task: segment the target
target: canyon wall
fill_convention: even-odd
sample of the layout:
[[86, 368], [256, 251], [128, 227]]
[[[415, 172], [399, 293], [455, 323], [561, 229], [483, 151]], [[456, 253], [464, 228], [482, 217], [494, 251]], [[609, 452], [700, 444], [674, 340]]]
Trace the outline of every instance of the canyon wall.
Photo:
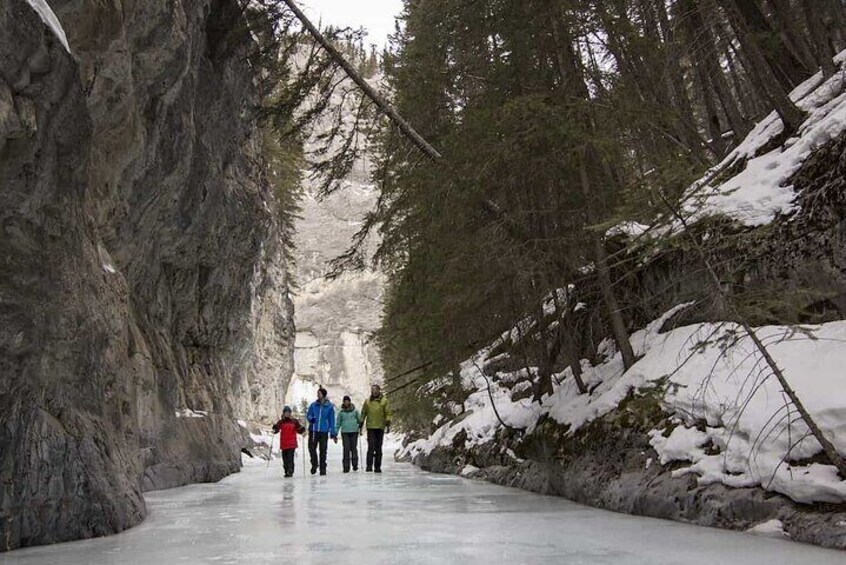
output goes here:
[[0, 549], [109, 534], [134, 525], [144, 518], [143, 490], [218, 479], [240, 468], [240, 449], [248, 439], [236, 419], [269, 419], [281, 402], [293, 369], [294, 329], [286, 263], [272, 193], [264, 178], [262, 151], [253, 112], [257, 101], [249, 58], [254, 48], [235, 0], [133, 1], [53, 0], [52, 6], [67, 35], [70, 53], [25, 1], [0, 0], [0, 409]]
[[328, 280], [329, 262], [349, 247], [365, 213], [376, 205], [377, 191], [368, 181], [369, 173], [366, 159], [360, 159], [349, 178], [333, 195], [319, 200], [314, 183], [306, 182], [301, 217], [297, 227], [296, 272], [299, 289], [294, 299], [297, 331], [295, 354], [295, 374], [285, 400], [297, 409], [314, 398], [317, 385], [325, 385], [333, 402], [340, 403], [344, 394], [349, 394], [358, 406], [369, 393], [370, 383], [381, 382], [383, 375], [377, 346], [371, 340], [371, 335], [380, 325], [384, 277], [376, 270], [347, 273], [334, 280]]

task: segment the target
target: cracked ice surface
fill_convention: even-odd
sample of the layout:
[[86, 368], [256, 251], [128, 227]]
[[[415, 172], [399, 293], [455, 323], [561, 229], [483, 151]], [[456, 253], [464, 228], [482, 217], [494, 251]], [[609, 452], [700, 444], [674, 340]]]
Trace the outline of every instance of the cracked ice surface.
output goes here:
[[844, 554], [792, 542], [601, 511], [563, 500], [456, 477], [425, 473], [409, 465], [386, 462], [384, 474], [340, 474], [340, 449], [332, 444], [328, 477], [302, 477], [302, 455], [297, 456], [297, 477], [283, 480], [279, 460], [274, 461], [269, 471], [263, 463], [247, 465], [242, 472], [215, 484], [197, 485], [147, 494], [149, 516], [143, 524], [117, 536], [14, 551], [0, 555], [1, 565], [60, 563], [64, 565], [210, 563], [227, 564], [332, 563], [403, 564], [484, 563], [527, 563], [685, 565], [724, 563], [777, 565], [797, 563], [844, 564]]

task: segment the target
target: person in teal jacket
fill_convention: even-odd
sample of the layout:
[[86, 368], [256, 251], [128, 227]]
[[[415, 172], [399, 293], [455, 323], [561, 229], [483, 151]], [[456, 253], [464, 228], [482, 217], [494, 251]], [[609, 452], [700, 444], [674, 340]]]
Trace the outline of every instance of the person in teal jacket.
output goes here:
[[360, 420], [360, 416], [349, 396], [344, 396], [343, 401], [337, 416], [336, 421], [337, 428], [335, 431], [335, 436], [340, 432], [342, 441], [343, 453], [342, 465], [344, 473], [348, 473], [351, 466], [353, 471], [358, 471], [358, 456], [357, 441], [359, 433]]

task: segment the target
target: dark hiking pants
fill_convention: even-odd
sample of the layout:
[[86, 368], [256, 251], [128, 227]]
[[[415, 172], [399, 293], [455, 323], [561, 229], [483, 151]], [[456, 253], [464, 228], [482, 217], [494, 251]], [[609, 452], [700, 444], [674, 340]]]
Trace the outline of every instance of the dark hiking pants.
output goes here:
[[319, 432], [313, 431], [309, 433], [309, 453], [312, 470], [319, 469], [321, 474], [325, 474], [327, 462], [327, 452], [329, 436], [329, 432]]
[[295, 467], [295, 457], [296, 449], [282, 449], [282, 455], [284, 472], [286, 476], [293, 476]]
[[358, 450], [357, 448], [358, 432], [344, 432], [342, 435], [343, 456], [342, 463], [344, 472], [349, 472], [351, 465], [353, 470], [358, 470]]
[[373, 470], [377, 472], [381, 472], [382, 454], [382, 448], [384, 436], [384, 429], [367, 429], [367, 439], [368, 445], [366, 457], [366, 466], [367, 470]]

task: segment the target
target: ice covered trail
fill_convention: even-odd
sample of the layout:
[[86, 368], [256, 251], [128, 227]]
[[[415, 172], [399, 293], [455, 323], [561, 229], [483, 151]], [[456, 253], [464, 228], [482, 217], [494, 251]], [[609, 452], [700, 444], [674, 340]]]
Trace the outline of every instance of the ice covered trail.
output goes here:
[[149, 516], [141, 526], [111, 537], [19, 550], [0, 555], [0, 565], [59, 564], [167, 565], [176, 563], [257, 564], [350, 563], [362, 564], [513, 564], [526, 563], [643, 565], [752, 564], [844, 564], [846, 553], [780, 540], [601, 511], [560, 499], [451, 476], [426, 473], [408, 464], [386, 462], [383, 475], [339, 473], [339, 447], [333, 446], [328, 477], [302, 477], [302, 457], [298, 457], [296, 478], [283, 480], [278, 459], [268, 471], [263, 463], [247, 465], [242, 472], [217, 483], [191, 486], [147, 494]]

